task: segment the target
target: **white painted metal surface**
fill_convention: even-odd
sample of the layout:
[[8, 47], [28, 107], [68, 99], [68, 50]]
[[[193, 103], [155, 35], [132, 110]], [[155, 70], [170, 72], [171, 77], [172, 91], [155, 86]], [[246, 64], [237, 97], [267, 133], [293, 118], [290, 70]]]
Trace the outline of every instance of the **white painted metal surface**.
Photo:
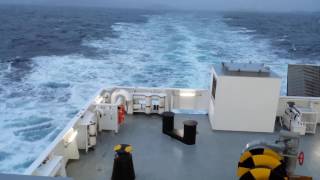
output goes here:
[[281, 79], [276, 77], [265, 77], [231, 76], [220, 75], [216, 73], [212, 73], [216, 75], [217, 83], [215, 97], [211, 99], [210, 106], [214, 113], [210, 112], [210, 121], [213, 129], [217, 130], [240, 131], [263, 132], [273, 132], [275, 123], [277, 108], [280, 92]]
[[285, 112], [281, 119], [281, 123], [284, 124], [282, 125], [291, 131], [299, 133], [301, 135], [305, 135], [306, 131], [306, 127], [303, 121], [302, 120], [302, 115], [299, 109], [294, 105], [289, 106], [289, 103], [286, 108]]
[[65, 177], [66, 175], [66, 171], [64, 167], [63, 158], [62, 156], [53, 156], [53, 157], [40, 166], [35, 172], [35, 175], [40, 176], [50, 176], [52, 177], [57, 176], [61, 176]]
[[119, 127], [118, 122], [118, 106], [116, 105], [115, 105], [103, 103], [96, 105], [97, 116], [98, 116], [99, 131], [106, 130], [112, 130], [116, 132], [118, 132]]
[[306, 129], [306, 133], [316, 134], [317, 120], [317, 114], [318, 114], [315, 110], [310, 107], [311, 108], [299, 107], [298, 108], [299, 112], [300, 110], [301, 115], [301, 119]]
[[[298, 106], [300, 107], [311, 108], [318, 114], [319, 114], [320, 112], [320, 97], [307, 97], [289, 96], [282, 96], [281, 98], [280, 96], [277, 112], [277, 116], [283, 116], [284, 114], [287, 102], [293, 102]], [[320, 116], [318, 115], [317, 118], [317, 123], [320, 123]]]
[[82, 117], [81, 116], [77, 124], [77, 130], [78, 134], [77, 137], [77, 141], [78, 149], [83, 149], [87, 152], [89, 148], [95, 146], [96, 139], [97, 133], [97, 117], [95, 112], [90, 111], [86, 111]]

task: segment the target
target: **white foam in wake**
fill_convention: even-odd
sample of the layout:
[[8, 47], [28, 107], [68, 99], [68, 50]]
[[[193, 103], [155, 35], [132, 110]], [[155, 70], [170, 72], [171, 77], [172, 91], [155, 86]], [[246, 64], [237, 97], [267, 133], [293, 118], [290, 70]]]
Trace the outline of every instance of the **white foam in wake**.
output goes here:
[[[72, 54], [64, 56], [47, 56], [37, 57], [33, 59], [34, 66], [31, 73], [24, 78], [23, 85], [18, 86], [14, 85], [3, 88], [10, 89], [0, 96], [5, 103], [0, 106], [0, 113], [5, 115], [1, 117], [1, 124], [2, 136], [0, 136], [0, 172], [22, 172], [55, 136], [59, 131], [100, 87], [115, 85], [141, 86], [176, 87], [207, 88], [209, 84], [209, 72], [211, 64], [229, 61], [246, 62], [250, 61], [271, 64], [276, 71], [284, 77], [286, 73], [286, 65], [290, 60], [280, 58], [276, 56], [268, 40], [255, 39], [252, 34], [254, 31], [243, 28], [232, 28], [223, 23], [223, 17], [215, 16], [208, 18], [201, 18], [197, 15], [167, 14], [150, 16], [148, 22], [140, 24], [128, 23], [118, 23], [113, 25], [113, 30], [120, 37], [97, 40], [88, 39], [84, 41], [82, 45], [97, 48], [97, 57], [85, 57], [80, 54]], [[8, 98], [12, 89], [22, 94]], [[1, 161], [1, 152], [3, 156]]]

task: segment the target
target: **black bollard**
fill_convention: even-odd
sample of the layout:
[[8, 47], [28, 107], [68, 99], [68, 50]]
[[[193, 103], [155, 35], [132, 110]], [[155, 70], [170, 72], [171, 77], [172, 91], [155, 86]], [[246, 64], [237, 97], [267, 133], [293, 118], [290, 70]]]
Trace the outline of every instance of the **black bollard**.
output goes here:
[[182, 141], [186, 144], [191, 145], [195, 144], [196, 140], [197, 126], [198, 123], [197, 122], [192, 120], [188, 120], [183, 122], [184, 126], [184, 133]]
[[135, 178], [135, 174], [134, 169], [131, 152], [132, 152], [132, 147], [131, 145], [123, 144], [119, 144], [114, 147], [114, 151], [116, 152], [115, 156], [114, 161], [112, 176], [111, 180], [134, 180]]
[[171, 134], [173, 132], [174, 128], [174, 113], [172, 112], [163, 112], [162, 115], [163, 124], [162, 131], [165, 134]]

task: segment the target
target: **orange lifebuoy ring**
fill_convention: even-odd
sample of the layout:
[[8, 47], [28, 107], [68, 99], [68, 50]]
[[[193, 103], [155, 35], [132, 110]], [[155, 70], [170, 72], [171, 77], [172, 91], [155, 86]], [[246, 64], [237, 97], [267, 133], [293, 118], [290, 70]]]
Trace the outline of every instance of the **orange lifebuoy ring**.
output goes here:
[[124, 122], [125, 116], [125, 109], [124, 105], [120, 105], [118, 108], [118, 124], [122, 124]]

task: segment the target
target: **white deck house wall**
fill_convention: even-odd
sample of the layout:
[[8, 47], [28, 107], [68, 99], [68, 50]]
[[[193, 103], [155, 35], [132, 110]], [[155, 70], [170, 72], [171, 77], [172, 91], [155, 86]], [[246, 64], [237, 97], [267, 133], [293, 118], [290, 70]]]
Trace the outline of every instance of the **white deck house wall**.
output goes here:
[[215, 72], [213, 72], [217, 82], [215, 97], [212, 97], [209, 109], [209, 116], [212, 127], [215, 130], [242, 131], [255, 132], [273, 132], [275, 123], [280, 92], [281, 80], [278, 76], [263, 76], [261, 77], [257, 76], [227, 75]]

